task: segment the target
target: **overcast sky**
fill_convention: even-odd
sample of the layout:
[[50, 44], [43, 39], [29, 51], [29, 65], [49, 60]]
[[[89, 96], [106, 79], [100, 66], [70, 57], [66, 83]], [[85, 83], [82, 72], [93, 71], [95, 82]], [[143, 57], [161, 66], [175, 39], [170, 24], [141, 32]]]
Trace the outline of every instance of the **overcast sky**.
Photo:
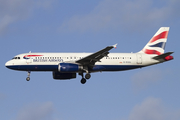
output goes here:
[[[1, 43], [0, 50], [1, 54], [0, 79], [0, 119], [3, 120], [171, 120], [180, 120], [180, 93], [180, 73], [179, 75], [180, 66], [178, 62], [180, 48], [179, 43], [180, 13], [180, 0], [93, 0], [89, 1], [79, 0], [74, 1], [68, 0], [0, 0], [0, 39]], [[140, 69], [118, 72], [112, 72], [92, 73], [91, 79], [84, 85], [80, 84], [81, 75], [75, 79], [64, 81], [53, 80], [52, 76], [52, 72], [32, 72], [30, 81], [26, 82], [27, 72], [14, 71], [6, 68], [4, 64], [13, 57], [18, 54], [25, 53], [30, 51], [35, 52], [95, 52], [107, 46], [118, 43], [117, 48], [110, 51], [118, 53], [123, 52], [137, 52], [141, 50], [156, 32], [161, 27], [170, 27], [165, 52], [174, 51], [174, 60], [164, 63]]]

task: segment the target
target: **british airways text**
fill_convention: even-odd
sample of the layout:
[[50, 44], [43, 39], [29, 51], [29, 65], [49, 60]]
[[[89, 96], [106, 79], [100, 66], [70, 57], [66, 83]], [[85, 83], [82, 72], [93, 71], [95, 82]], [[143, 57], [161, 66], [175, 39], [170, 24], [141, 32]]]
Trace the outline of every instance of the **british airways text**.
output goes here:
[[63, 59], [33, 59], [33, 62], [63, 62]]

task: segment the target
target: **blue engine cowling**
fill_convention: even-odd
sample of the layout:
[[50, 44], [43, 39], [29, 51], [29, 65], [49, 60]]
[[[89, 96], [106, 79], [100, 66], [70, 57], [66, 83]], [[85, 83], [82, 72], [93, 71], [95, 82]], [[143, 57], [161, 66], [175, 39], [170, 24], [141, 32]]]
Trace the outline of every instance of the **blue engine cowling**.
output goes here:
[[53, 77], [54, 79], [58, 79], [62, 80], [69, 79], [76, 78], [76, 73], [62, 73], [54, 71], [53, 72]]
[[80, 68], [79, 65], [71, 63], [59, 63], [58, 67], [58, 71], [61, 72], [70, 72], [68, 73], [74, 72], [78, 72]]

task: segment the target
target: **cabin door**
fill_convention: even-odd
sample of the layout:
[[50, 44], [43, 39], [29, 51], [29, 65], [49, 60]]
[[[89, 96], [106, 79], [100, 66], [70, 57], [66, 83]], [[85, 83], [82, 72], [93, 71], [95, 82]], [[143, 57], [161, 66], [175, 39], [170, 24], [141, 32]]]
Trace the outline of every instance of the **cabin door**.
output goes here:
[[142, 55], [141, 54], [137, 54], [137, 64], [142, 64]]

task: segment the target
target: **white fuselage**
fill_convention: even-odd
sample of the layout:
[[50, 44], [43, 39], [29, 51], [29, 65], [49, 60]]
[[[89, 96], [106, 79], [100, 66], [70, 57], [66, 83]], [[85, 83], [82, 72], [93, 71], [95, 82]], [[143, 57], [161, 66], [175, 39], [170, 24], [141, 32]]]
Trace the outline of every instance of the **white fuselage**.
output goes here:
[[[75, 63], [75, 61], [79, 60], [93, 53], [26, 53], [24, 54], [20, 54], [16, 56], [11, 60], [6, 63], [6, 67], [10, 68], [10, 69], [26, 71], [58, 71], [58, 64], [61, 63]], [[106, 71], [117, 71], [126, 70], [144, 67], [147, 66], [158, 63], [163, 62], [165, 62], [163, 60], [161, 61], [152, 59], [150, 59], [156, 55], [149, 55], [141, 53], [111, 53], [106, 57], [102, 58], [100, 61], [95, 63], [95, 67], [89, 72]]]

